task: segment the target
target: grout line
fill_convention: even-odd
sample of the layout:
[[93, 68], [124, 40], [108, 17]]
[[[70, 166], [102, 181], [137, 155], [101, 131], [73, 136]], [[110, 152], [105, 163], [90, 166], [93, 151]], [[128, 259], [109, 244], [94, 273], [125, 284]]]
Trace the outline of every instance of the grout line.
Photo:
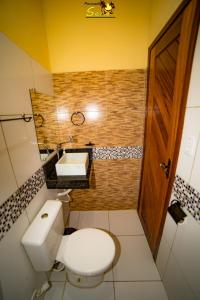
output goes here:
[[[112, 261], [112, 272], [113, 282], [114, 296], [114, 300], [115, 298], [115, 294], [114, 281], [114, 273], [113, 269], [114, 265]], [[109, 228], [109, 232], [111, 232], [110, 227], [110, 221], [109, 210], [108, 212], [108, 218]]]
[[123, 282], [121, 283], [126, 282], [162, 282], [162, 280], [116, 280], [112, 282]]
[[[110, 280], [104, 281], [101, 283], [110, 282], [162, 282], [161, 278], [160, 280]], [[67, 284], [68, 282], [67, 280], [59, 281], [54, 280], [49, 282], [53, 283], [58, 282]]]
[[61, 300], [65, 299], [64, 298], [64, 294], [67, 283], [66, 281], [65, 281], [62, 293]]
[[114, 296], [114, 300], [116, 300], [116, 295], [115, 286], [115, 282], [113, 280], [113, 288]]
[[77, 229], [79, 229], [79, 225], [80, 215], [81, 211], [80, 210], [78, 215], [77, 222]]

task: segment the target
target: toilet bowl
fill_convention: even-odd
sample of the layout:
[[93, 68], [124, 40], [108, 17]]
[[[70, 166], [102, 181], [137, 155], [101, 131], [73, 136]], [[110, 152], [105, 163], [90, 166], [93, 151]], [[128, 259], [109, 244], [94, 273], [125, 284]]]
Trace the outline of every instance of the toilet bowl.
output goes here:
[[92, 287], [100, 284], [103, 280], [104, 274], [112, 264], [115, 254], [115, 245], [113, 240], [109, 234], [102, 230], [93, 228], [87, 228], [78, 230], [70, 235], [63, 236], [64, 228], [62, 212], [62, 206], [60, 202], [55, 200], [47, 200], [46, 202], [25, 233], [22, 239], [22, 243], [30, 259], [33, 266], [36, 271], [50, 271], [55, 261], [55, 260], [63, 263], [66, 268], [69, 282], [74, 285], [80, 287]]

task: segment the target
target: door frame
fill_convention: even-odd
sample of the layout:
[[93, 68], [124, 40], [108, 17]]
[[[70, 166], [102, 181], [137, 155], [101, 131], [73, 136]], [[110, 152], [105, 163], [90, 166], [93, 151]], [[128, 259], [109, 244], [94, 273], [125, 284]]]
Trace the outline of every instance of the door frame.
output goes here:
[[[150, 66], [151, 51], [156, 44], [163, 36], [170, 27], [189, 4], [191, 4], [190, 14], [192, 17], [187, 24], [183, 24], [182, 28], [187, 26], [193, 34], [190, 38], [190, 47], [188, 48], [187, 59], [182, 75], [184, 74], [181, 93], [177, 96], [179, 108], [182, 107], [178, 111], [178, 116], [176, 120], [174, 120], [176, 129], [173, 140], [174, 142], [174, 149], [169, 177], [167, 192], [164, 202], [164, 208], [162, 214], [161, 220], [161, 224], [159, 230], [159, 234], [156, 243], [156, 247], [153, 252], [154, 259], [156, 259], [157, 254], [160, 242], [165, 221], [168, 207], [173, 185], [178, 159], [182, 135], [184, 120], [185, 113], [186, 109], [187, 97], [189, 88], [190, 78], [193, 60], [194, 53], [198, 31], [200, 20], [200, 0], [184, 0], [177, 9], [158, 35], [154, 40], [150, 46], [148, 50], [148, 58], [147, 81], [146, 110], [145, 119], [144, 146], [144, 151], [142, 163], [141, 174], [140, 188], [139, 195], [138, 207], [137, 208], [139, 217], [145, 232], [145, 228], [141, 214], [142, 208], [142, 201], [141, 197], [142, 185], [144, 166], [144, 161], [146, 146], [147, 120], [148, 114], [147, 115], [148, 108], [149, 88]], [[147, 232], [144, 233], [148, 236]]]

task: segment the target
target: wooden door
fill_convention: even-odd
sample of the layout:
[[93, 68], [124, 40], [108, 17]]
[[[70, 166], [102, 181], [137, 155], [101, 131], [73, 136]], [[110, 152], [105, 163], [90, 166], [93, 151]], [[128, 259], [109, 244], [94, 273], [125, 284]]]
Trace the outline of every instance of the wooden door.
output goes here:
[[199, 14], [199, 1], [185, 1], [159, 36], [150, 48], [149, 55], [149, 64], [148, 87], [147, 108], [145, 134], [144, 153], [143, 167], [138, 212], [154, 257], [156, 256], [165, 218], [177, 161], [179, 147], [186, 101], [189, 78], [198, 26]]

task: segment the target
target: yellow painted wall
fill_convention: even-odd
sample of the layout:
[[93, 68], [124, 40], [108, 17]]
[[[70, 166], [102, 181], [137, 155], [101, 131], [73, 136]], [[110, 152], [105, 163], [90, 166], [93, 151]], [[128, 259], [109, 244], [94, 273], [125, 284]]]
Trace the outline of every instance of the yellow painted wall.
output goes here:
[[148, 42], [149, 46], [151, 43], [163, 27], [167, 22], [176, 9], [182, 1], [183, 0], [152, 0], [151, 3], [151, 10], [150, 14], [151, 14], [150, 20], [149, 33], [149, 44]]
[[[0, 0], [0, 30], [4, 33], [14, 42], [36, 60], [45, 67], [49, 69], [51, 63], [51, 72], [79, 71], [96, 70], [145, 68], [147, 65], [147, 48], [181, 2], [181, 0], [115, 0], [116, 8], [115, 13], [116, 19], [89, 19], [85, 18], [87, 6], [84, 5], [85, 0]], [[95, 0], [90, 2], [99, 2]]]
[[[86, 8], [83, 4], [85, 0], [43, 0], [44, 10], [44, 14], [46, 26], [49, 49], [51, 68], [52, 72], [80, 71], [93, 70], [124, 69], [146, 68], [147, 64], [147, 53], [150, 4], [150, 0], [115, 0], [116, 8], [115, 13], [116, 19], [87, 19], [85, 16]], [[90, 0], [87, 2], [99, 2]]]
[[42, 65], [48, 69], [50, 68], [48, 54], [48, 49], [43, 17], [42, 10], [41, 0], [0, 0], [0, 31], [4, 33], [15, 43], [24, 50], [32, 57]]

